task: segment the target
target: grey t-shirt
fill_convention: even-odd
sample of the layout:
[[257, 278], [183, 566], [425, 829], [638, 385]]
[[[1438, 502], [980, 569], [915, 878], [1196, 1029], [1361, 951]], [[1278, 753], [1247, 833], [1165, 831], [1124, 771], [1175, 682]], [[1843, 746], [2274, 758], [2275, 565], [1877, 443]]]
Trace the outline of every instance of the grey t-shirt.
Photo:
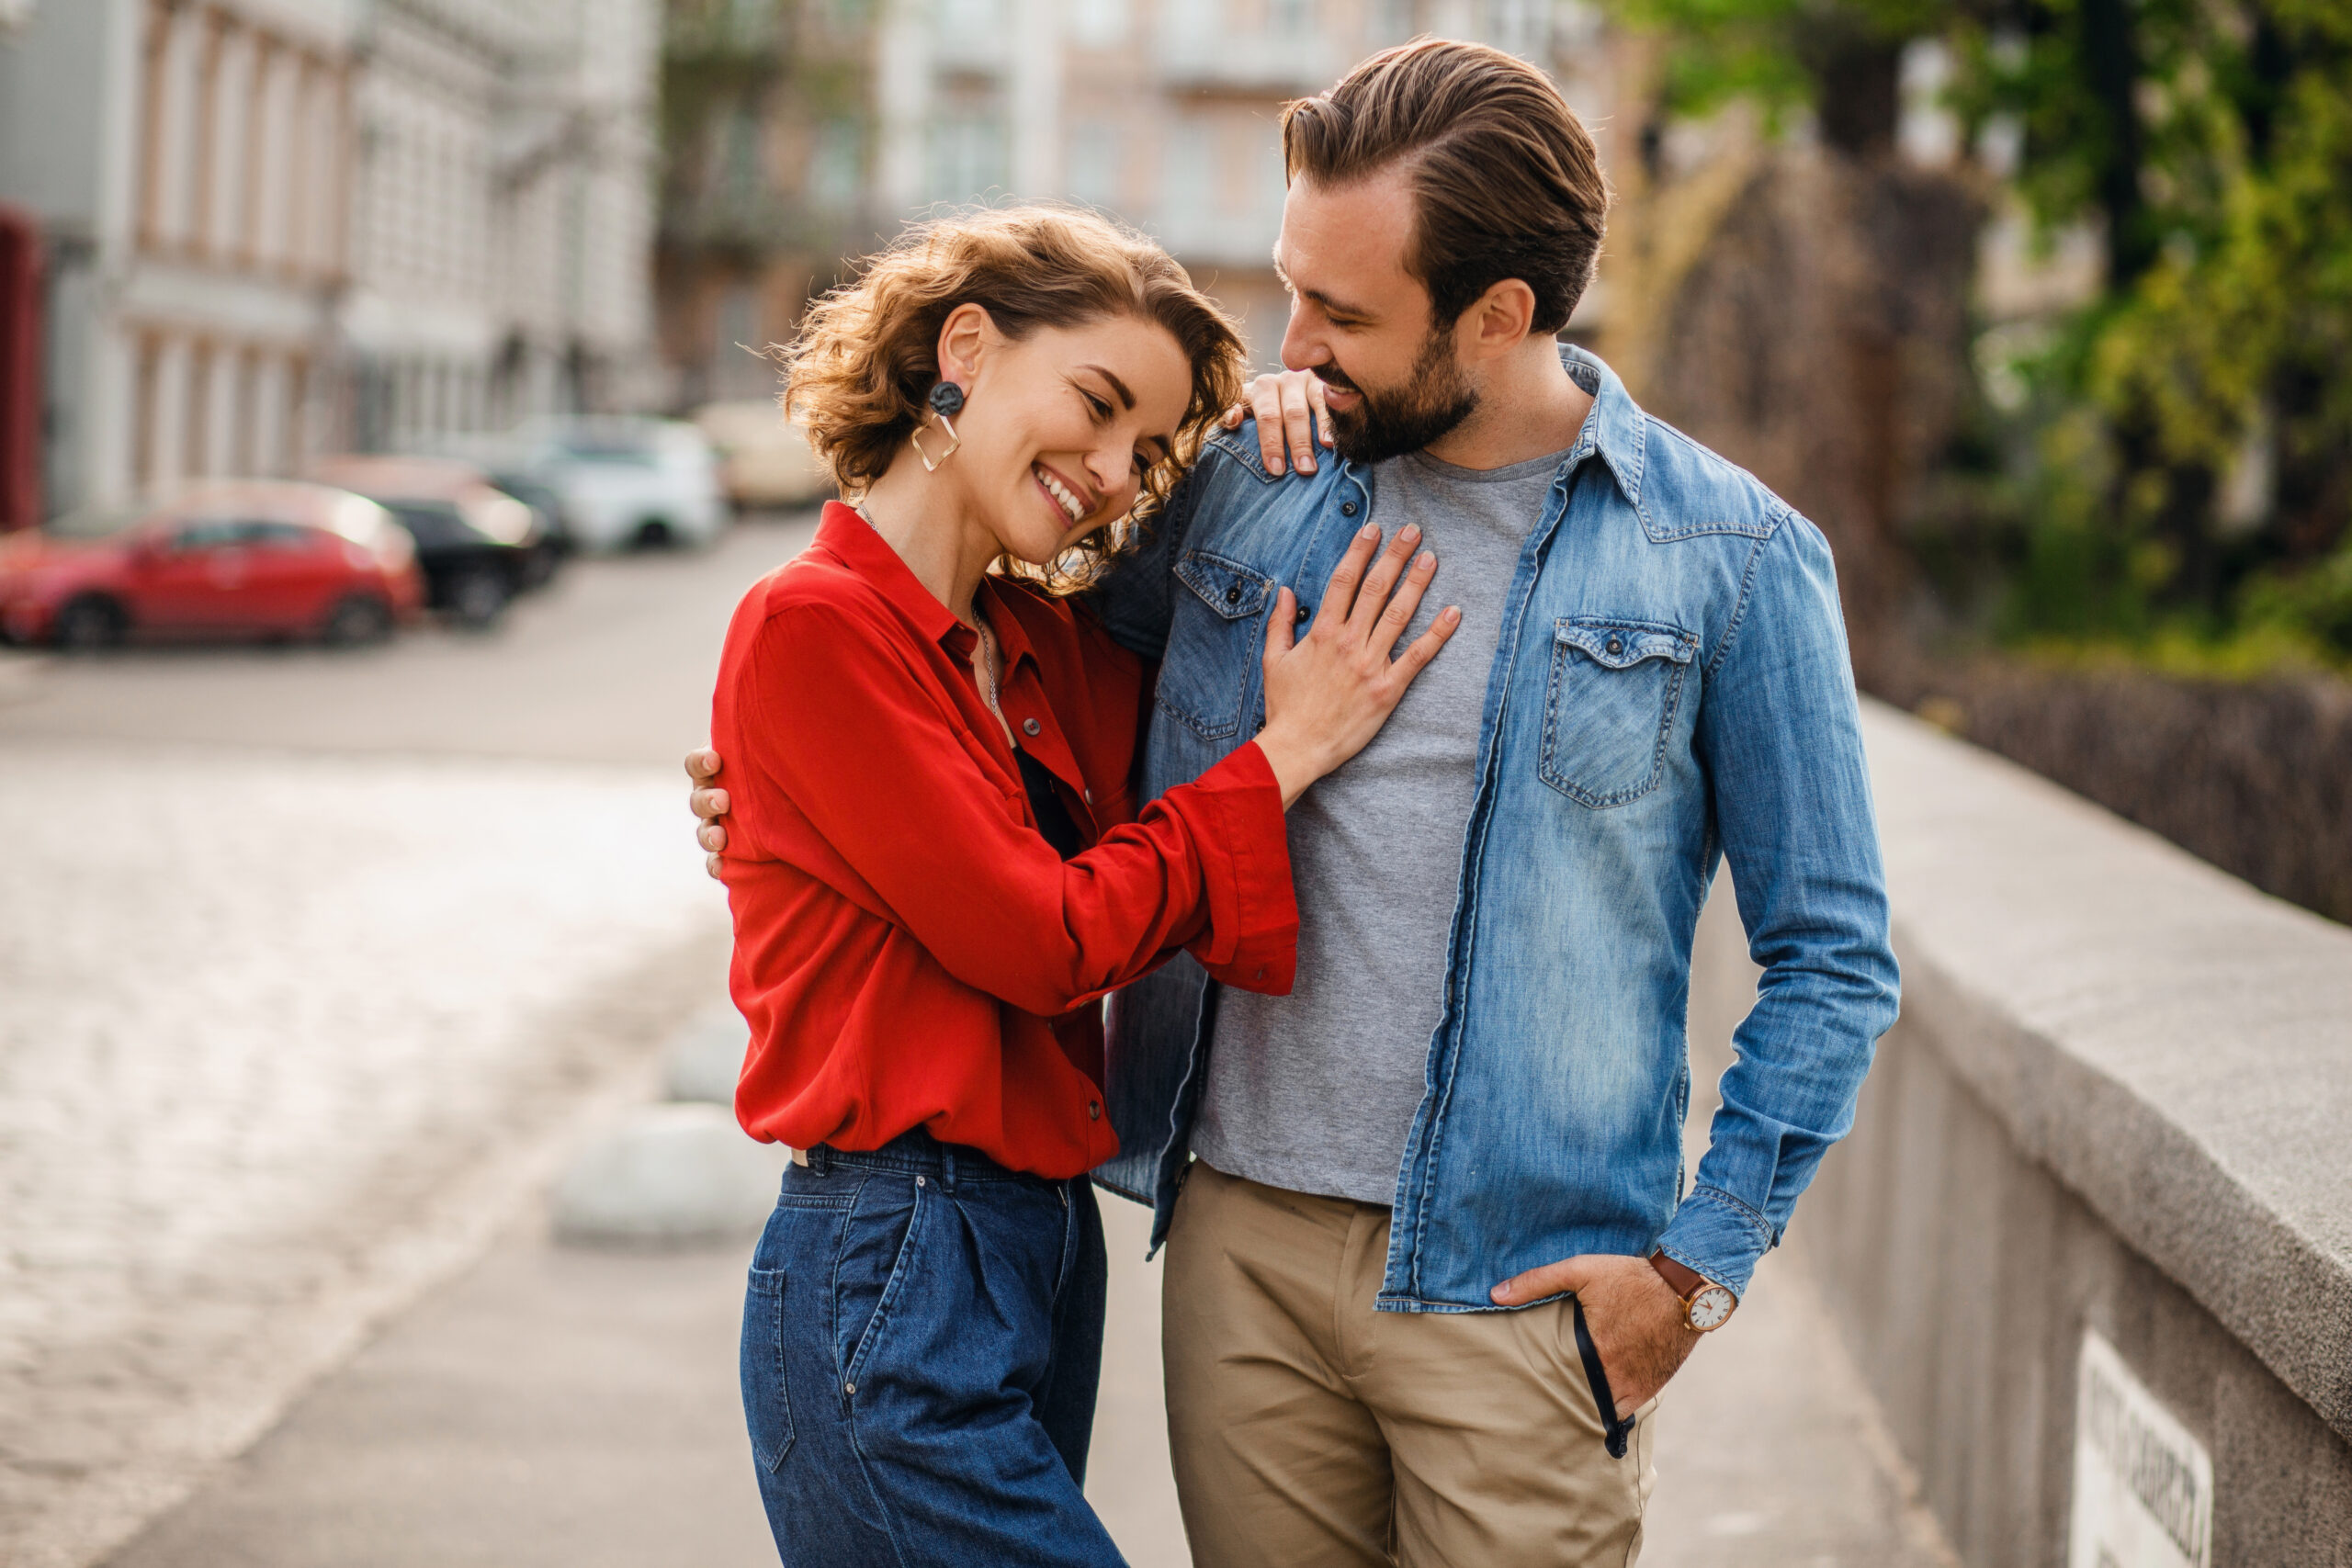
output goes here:
[[1390, 1204], [1405, 1143], [1423, 1092], [1430, 1041], [1442, 1010], [1444, 966], [1469, 813], [1483, 702], [1516, 560], [1539, 517], [1564, 453], [1494, 470], [1468, 470], [1417, 453], [1379, 465], [1374, 474], [1374, 518], [1390, 538], [1408, 523], [1419, 524], [1439, 571], [1404, 640], [1418, 635], [1444, 604], [1461, 605], [1463, 624], [1364, 750], [1311, 787], [1288, 815], [1287, 834], [1300, 912], [1299, 960], [1293, 993], [1278, 998], [1228, 988], [1220, 998], [1204, 1103], [1191, 1139], [1195, 1154], [1221, 1171], [1286, 1190]]

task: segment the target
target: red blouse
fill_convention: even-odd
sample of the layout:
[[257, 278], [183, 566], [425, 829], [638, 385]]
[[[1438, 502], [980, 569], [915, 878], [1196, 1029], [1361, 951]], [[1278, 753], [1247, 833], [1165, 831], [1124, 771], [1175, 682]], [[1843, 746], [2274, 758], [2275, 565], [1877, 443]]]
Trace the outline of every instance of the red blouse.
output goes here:
[[735, 1104], [752, 1135], [801, 1148], [873, 1149], [912, 1126], [983, 1151], [1005, 1166], [1058, 1179], [1085, 1171], [1118, 1151], [1103, 1110], [1101, 997], [1187, 949], [1226, 984], [1281, 995], [1293, 983], [1297, 923], [1278, 785], [1254, 743], [1136, 814], [1129, 781], [1148, 694], [1144, 663], [1112, 641], [1086, 610], [1011, 580], [989, 578], [979, 592], [1005, 658], [1000, 705], [1025, 750], [1053, 773], [1086, 847], [1066, 863], [1037, 831], [1016, 761], [970, 674], [975, 632], [954, 618], [854, 509], [829, 503], [811, 547], [752, 588], [732, 617], [722, 657], [710, 724], [731, 807], [722, 868], [736, 931], [730, 989], [752, 1035]]

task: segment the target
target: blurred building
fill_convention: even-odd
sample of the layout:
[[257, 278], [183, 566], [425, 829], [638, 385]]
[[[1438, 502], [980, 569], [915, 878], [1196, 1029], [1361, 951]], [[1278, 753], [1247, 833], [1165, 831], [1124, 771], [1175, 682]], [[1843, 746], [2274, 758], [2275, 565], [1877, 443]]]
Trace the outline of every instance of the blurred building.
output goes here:
[[365, 63], [355, 83], [349, 286], [337, 315], [348, 378], [348, 439], [364, 449], [414, 447], [447, 433], [502, 428], [529, 412], [641, 406], [662, 397], [653, 344], [650, 277], [656, 149], [652, 122], [660, 18], [658, 0], [374, 0], [365, 8], [356, 41]]
[[656, 0], [37, 0], [0, 42], [0, 197], [33, 213], [46, 248], [44, 463], [50, 510], [109, 501], [186, 475], [287, 471], [320, 449], [416, 445], [536, 411], [656, 400], [650, 285]]
[[[786, 338], [806, 298], [836, 281], [842, 258], [869, 250], [933, 206], [1048, 197], [1096, 206], [1155, 235], [1240, 317], [1258, 362], [1274, 363], [1288, 303], [1269, 263], [1284, 190], [1277, 127], [1282, 102], [1325, 89], [1363, 55], [1424, 32], [1487, 41], [1545, 66], [1600, 136], [1607, 157], [1619, 71], [1596, 7], [1573, 0], [671, 0], [665, 123], [673, 140], [663, 220], [662, 336], [684, 391], [739, 396], [774, 390], [773, 370], [741, 349]], [[706, 39], [729, 38], [744, 67], [718, 69]]]

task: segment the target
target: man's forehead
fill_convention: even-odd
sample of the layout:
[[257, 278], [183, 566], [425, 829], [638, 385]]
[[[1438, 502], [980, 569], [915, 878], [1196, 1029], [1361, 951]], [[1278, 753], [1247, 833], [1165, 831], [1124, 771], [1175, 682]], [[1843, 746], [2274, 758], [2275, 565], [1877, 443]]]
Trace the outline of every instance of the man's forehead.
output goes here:
[[1274, 250], [1275, 265], [1301, 293], [1328, 293], [1368, 309], [1394, 299], [1395, 289], [1420, 288], [1405, 266], [1406, 251], [1413, 232], [1412, 196], [1403, 168], [1392, 168], [1364, 178], [1336, 185], [1320, 184], [1302, 175], [1295, 177], [1285, 197], [1283, 224]]

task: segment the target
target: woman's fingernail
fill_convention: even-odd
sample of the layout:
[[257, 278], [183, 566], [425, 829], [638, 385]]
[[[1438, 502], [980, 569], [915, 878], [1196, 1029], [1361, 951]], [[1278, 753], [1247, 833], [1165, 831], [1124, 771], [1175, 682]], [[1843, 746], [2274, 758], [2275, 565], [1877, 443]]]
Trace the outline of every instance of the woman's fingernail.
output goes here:
[[1418, 525], [1409, 523], [1400, 531], [1399, 539], [1404, 540], [1417, 538], [1420, 536], [1421, 530]]
[[1368, 524], [1360, 530], [1359, 539], [1376, 539], [1379, 536], [1379, 530], [1376, 525]]
[[1423, 551], [1417, 559], [1416, 566], [1420, 569], [1427, 570], [1433, 570], [1436, 564], [1436, 558], [1433, 552]]

